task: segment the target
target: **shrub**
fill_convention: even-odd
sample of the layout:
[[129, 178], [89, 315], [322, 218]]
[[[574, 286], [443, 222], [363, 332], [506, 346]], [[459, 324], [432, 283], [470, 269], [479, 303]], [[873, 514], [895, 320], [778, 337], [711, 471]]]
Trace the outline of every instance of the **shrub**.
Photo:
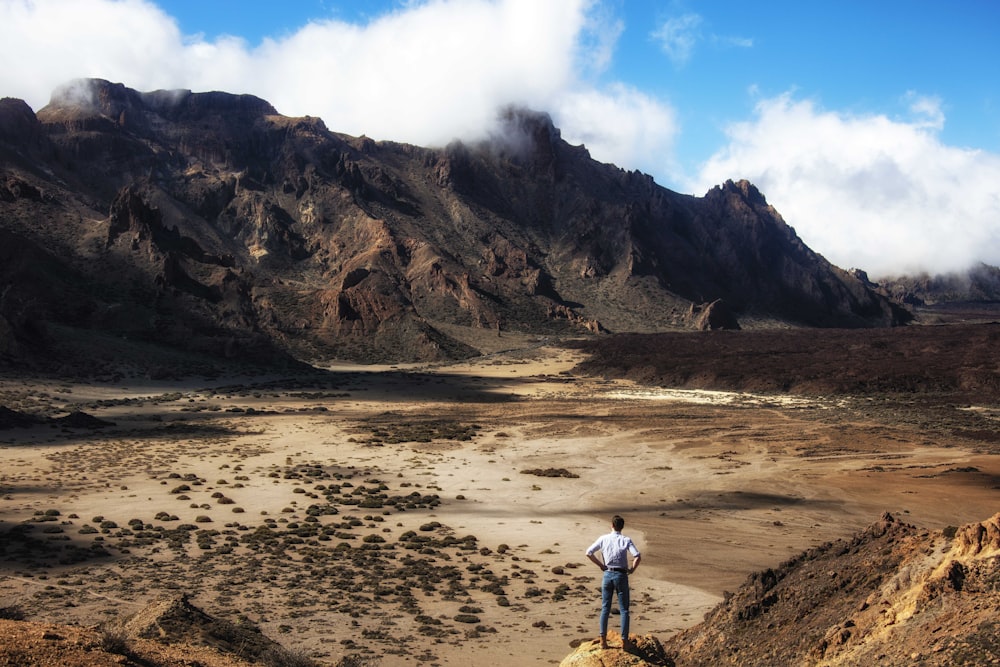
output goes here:
[[0, 607], [0, 619], [7, 620], [13, 620], [17, 621], [24, 620], [26, 616], [22, 608], [15, 606], [8, 606], [4, 607]]
[[99, 628], [100, 636], [100, 646], [105, 652], [124, 656], [128, 656], [132, 653], [129, 644], [129, 639], [123, 628], [110, 625], [104, 624]]
[[[300, 650], [291, 650], [281, 646], [270, 649], [261, 656], [260, 663], [268, 667], [316, 667], [317, 663], [304, 652]], [[339, 664], [344, 664], [342, 660]]]

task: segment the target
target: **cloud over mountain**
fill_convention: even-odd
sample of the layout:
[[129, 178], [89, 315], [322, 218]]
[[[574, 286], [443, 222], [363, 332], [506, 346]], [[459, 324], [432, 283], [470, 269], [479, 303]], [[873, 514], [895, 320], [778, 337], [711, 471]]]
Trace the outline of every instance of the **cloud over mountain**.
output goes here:
[[686, 133], [715, 133], [746, 100], [745, 88], [724, 90], [725, 112], [714, 118], [684, 116], [683, 72], [721, 42], [747, 51], [760, 48], [752, 32], [733, 37], [700, 14], [666, 15], [656, 26], [634, 26], [660, 47], [662, 73], [653, 89], [640, 88], [613, 66], [628, 46], [622, 10], [603, 0], [431, 0], [407, 3], [361, 22], [327, 17], [252, 43], [238, 36], [185, 35], [176, 19], [150, 0], [0, 0], [0, 58], [13, 65], [0, 72], [0, 95], [24, 98], [36, 110], [47, 104], [49, 92], [74, 77], [96, 77], [123, 82], [140, 90], [175, 89], [240, 91], [269, 99], [283, 114], [320, 116], [336, 132], [438, 147], [454, 139], [477, 140], [496, 130], [497, 110], [511, 104], [548, 111], [569, 143], [584, 143], [596, 159], [652, 174], [662, 185], [700, 195], [718, 183], [745, 178], [756, 183], [810, 245], [836, 264], [867, 269], [873, 277], [919, 270], [941, 272], [962, 269], [978, 261], [1000, 265], [1000, 154], [948, 145], [941, 139], [948, 100], [914, 93], [903, 116], [822, 108], [818, 102], [788, 94], [761, 98], [749, 118], [727, 124], [722, 146], [711, 156], [678, 156], [678, 145]]
[[235, 37], [206, 38], [183, 35], [174, 19], [146, 0], [82, 0], [70, 4], [48, 0], [0, 3], [0, 52], [7, 63], [22, 60], [23, 54], [33, 54], [23, 67], [6, 69], [0, 76], [2, 94], [26, 99], [35, 110], [46, 104], [49, 92], [71, 78], [90, 76], [126, 82], [139, 89], [237, 90], [269, 99], [283, 114], [319, 116], [335, 131], [424, 145], [443, 145], [456, 138], [481, 139], [495, 126], [498, 109], [512, 103], [548, 110], [562, 119], [568, 139], [584, 138], [594, 154], [629, 167], [668, 156], [676, 125], [670, 105], [625, 85], [600, 86], [595, 83], [622, 28], [588, 0], [555, 0], [543, 3], [523, 0], [436, 0], [385, 14], [363, 25], [336, 20], [313, 21], [290, 34], [268, 38], [255, 46]]
[[914, 97], [910, 101], [911, 117], [897, 120], [881, 115], [851, 115], [822, 109], [817, 103], [787, 94], [758, 102], [753, 119], [728, 127], [729, 144], [705, 162], [698, 179], [698, 187], [706, 188], [723, 176], [753, 179], [807, 243], [837, 265], [862, 267], [876, 277], [916, 271], [961, 271], [977, 260], [995, 263], [1000, 257], [1000, 156], [988, 152], [945, 145], [937, 138], [945, 117], [937, 99]]

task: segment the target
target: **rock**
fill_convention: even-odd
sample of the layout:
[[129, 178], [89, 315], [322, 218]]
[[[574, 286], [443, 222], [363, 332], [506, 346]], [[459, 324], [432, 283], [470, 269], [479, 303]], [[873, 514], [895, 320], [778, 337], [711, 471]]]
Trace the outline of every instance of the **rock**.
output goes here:
[[1000, 552], [1000, 513], [985, 521], [964, 526], [956, 533], [954, 540], [953, 557], [960, 558], [995, 558]]
[[236, 624], [212, 617], [191, 603], [185, 593], [155, 601], [123, 623], [122, 628], [128, 636], [156, 640], [165, 644], [190, 644], [210, 647], [224, 653], [236, 654], [245, 659], [256, 660], [280, 650], [280, 645], [264, 635], [257, 627], [249, 623]]
[[560, 663], [560, 667], [627, 667], [664, 666], [673, 667], [674, 663], [666, 654], [659, 640], [651, 635], [630, 635], [632, 645], [626, 650], [622, 649], [621, 637], [617, 632], [609, 631], [608, 637], [609, 649], [601, 649], [599, 640], [595, 639], [583, 642]]
[[53, 423], [63, 426], [75, 428], [81, 428], [96, 429], [115, 425], [109, 421], [103, 420], [81, 411], [75, 411], [65, 416], [52, 419]]
[[42, 423], [40, 419], [18, 411], [10, 409], [4, 406], [0, 406], [0, 430], [13, 428], [30, 427]]
[[735, 315], [732, 310], [724, 300], [718, 299], [710, 303], [698, 306], [692, 305], [689, 316], [693, 322], [694, 328], [704, 331], [725, 330], [740, 330], [740, 326]]

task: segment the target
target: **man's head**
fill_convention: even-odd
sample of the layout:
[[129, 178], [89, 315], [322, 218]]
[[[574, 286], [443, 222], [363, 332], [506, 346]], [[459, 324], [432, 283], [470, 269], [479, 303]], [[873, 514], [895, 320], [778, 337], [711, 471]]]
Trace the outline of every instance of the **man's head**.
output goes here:
[[612, 528], [616, 531], [621, 531], [625, 524], [624, 518], [619, 515], [615, 515], [612, 519]]

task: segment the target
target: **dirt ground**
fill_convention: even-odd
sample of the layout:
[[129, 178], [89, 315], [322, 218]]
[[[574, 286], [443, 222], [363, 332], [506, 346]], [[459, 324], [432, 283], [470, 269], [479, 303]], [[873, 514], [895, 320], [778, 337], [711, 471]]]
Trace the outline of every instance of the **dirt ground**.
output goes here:
[[852, 534], [888, 511], [933, 530], [987, 518], [998, 511], [1000, 457], [967, 433], [997, 432], [997, 405], [940, 405], [961, 428], [931, 429], [868, 398], [816, 397], [654, 389], [623, 380], [602, 380], [574, 375], [581, 352], [539, 346], [459, 364], [400, 368], [338, 366], [310, 378], [236, 378], [166, 383], [130, 380], [113, 385], [10, 379], [0, 382], [0, 406], [50, 418], [77, 411], [114, 423], [97, 429], [54, 424], [0, 430], [0, 607], [20, 609], [28, 619], [91, 625], [136, 612], [165, 593], [187, 592], [196, 605], [217, 617], [254, 622], [277, 641], [331, 663], [349, 653], [382, 665], [557, 665], [575, 643], [596, 637], [600, 572], [582, 554], [618, 512], [644, 555], [633, 578], [633, 632], [666, 636], [693, 625], [751, 572], [775, 565], [812, 546]]

